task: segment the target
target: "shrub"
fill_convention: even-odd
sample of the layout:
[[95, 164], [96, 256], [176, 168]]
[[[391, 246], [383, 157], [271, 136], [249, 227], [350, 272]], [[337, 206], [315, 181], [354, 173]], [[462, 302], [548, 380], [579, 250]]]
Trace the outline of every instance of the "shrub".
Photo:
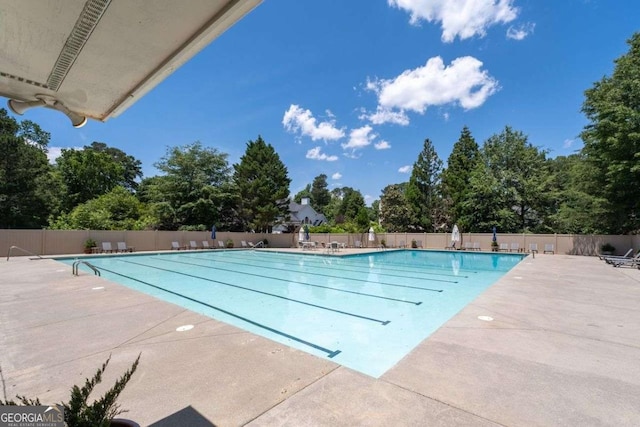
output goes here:
[[90, 249], [97, 246], [97, 245], [96, 241], [90, 238], [89, 238], [85, 240], [84, 245], [85, 249]]
[[416, 240], [412, 240], [411, 245], [412, 248], [417, 248], [417, 242]]
[[612, 244], [608, 243], [605, 243], [601, 245], [601, 251], [604, 252], [608, 252], [612, 253], [615, 252], [615, 248]]
[[226, 240], [225, 244], [226, 248], [232, 248], [234, 247], [234, 243], [232, 239], [227, 239], [229, 240]]

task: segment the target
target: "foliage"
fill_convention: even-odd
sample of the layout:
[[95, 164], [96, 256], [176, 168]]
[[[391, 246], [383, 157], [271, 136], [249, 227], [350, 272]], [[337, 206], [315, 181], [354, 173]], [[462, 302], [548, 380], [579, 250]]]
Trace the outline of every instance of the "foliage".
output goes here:
[[234, 246], [234, 241], [231, 239], [227, 239], [225, 243], [225, 247], [228, 248], [233, 248]]
[[612, 253], [615, 252], [615, 247], [610, 243], [605, 243], [601, 245], [601, 252], [608, 252]]
[[465, 126], [462, 130], [459, 139], [454, 143], [452, 151], [447, 161], [447, 167], [442, 173], [442, 178], [443, 192], [451, 199], [451, 223], [458, 223], [463, 229], [468, 229], [470, 224], [465, 223], [465, 218], [469, 218], [471, 212], [464, 211], [464, 200], [469, 196], [471, 175], [478, 163], [480, 155], [479, 147], [475, 140], [472, 136], [470, 130]]
[[0, 228], [39, 228], [46, 225], [51, 205], [55, 203], [47, 188], [51, 169], [47, 160], [46, 151], [49, 140], [49, 133], [45, 132], [36, 124], [29, 121], [24, 121], [19, 124], [15, 119], [9, 117], [5, 109], [0, 109]]
[[312, 207], [318, 212], [324, 213], [326, 206], [330, 203], [331, 199], [331, 194], [328, 189], [327, 178], [326, 174], [320, 174], [314, 178], [310, 191], [311, 199], [312, 203]]
[[291, 181], [286, 168], [272, 146], [258, 136], [257, 140], [248, 142], [246, 150], [239, 163], [234, 165], [235, 171], [233, 177], [234, 182], [238, 190], [240, 207], [239, 212], [245, 223], [245, 227], [258, 232], [269, 231], [276, 222], [288, 219], [289, 211], [289, 186]]
[[84, 248], [86, 249], [90, 249], [97, 246], [97, 244], [95, 240], [91, 238], [89, 238], [85, 240], [84, 244]]
[[[71, 390], [70, 401], [61, 404], [64, 408], [64, 420], [67, 426], [72, 427], [108, 427], [116, 416], [124, 412], [117, 403], [117, 399], [135, 372], [139, 362], [140, 354], [131, 366], [104, 395], [88, 405], [88, 399], [96, 385], [100, 384], [104, 373], [110, 360], [110, 356], [97, 371], [91, 379], [86, 379], [85, 384], [81, 387], [74, 385]], [[29, 399], [23, 396], [17, 396], [19, 402], [26, 406], [41, 405], [39, 399]], [[17, 403], [11, 400], [4, 401], [0, 400], [0, 405], [17, 405]]]
[[600, 200], [606, 200], [605, 231], [613, 233], [637, 232], [640, 228], [640, 159], [640, 32], [635, 34], [627, 41], [630, 47], [628, 53], [615, 60], [615, 68], [612, 76], [604, 77], [585, 92], [585, 99], [582, 109], [590, 123], [584, 128], [581, 137], [584, 142], [583, 152], [599, 173], [590, 179], [595, 179], [591, 195]]
[[382, 207], [380, 213], [381, 224], [390, 232], [405, 232], [412, 223], [412, 216], [411, 207], [407, 200], [402, 186], [395, 184], [387, 186], [383, 189], [380, 202]]
[[147, 207], [134, 196], [122, 187], [116, 187], [108, 193], [76, 206], [70, 213], [61, 215], [49, 225], [54, 229], [81, 229], [104, 230], [142, 230], [150, 227], [156, 221], [147, 211]]
[[406, 199], [411, 208], [412, 214], [409, 229], [413, 231], [418, 231], [431, 232], [434, 228], [434, 216], [439, 198], [440, 175], [442, 170], [442, 162], [439, 158], [432, 143], [429, 139], [425, 139], [422, 150], [413, 166], [412, 173], [408, 184], [406, 188]]
[[169, 147], [165, 155], [155, 166], [165, 174], [142, 182], [140, 186], [141, 198], [152, 204], [152, 210], [158, 221], [155, 228], [177, 230], [183, 225], [202, 225], [206, 229], [215, 223], [221, 231], [227, 228], [221, 218], [223, 213], [233, 215], [235, 200], [235, 191], [231, 190], [230, 171], [227, 161], [227, 154], [221, 153], [216, 148], [205, 148], [197, 141], [189, 145]]

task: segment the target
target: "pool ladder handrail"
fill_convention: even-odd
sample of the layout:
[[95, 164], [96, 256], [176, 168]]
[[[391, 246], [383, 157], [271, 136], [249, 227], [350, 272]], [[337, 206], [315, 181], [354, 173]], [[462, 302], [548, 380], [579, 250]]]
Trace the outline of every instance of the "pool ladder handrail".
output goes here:
[[72, 274], [76, 276], [80, 275], [78, 273], [79, 265], [83, 264], [89, 267], [94, 273], [94, 275], [101, 276], [101, 271], [100, 273], [99, 269], [89, 262], [84, 260], [76, 260], [72, 265]]
[[13, 249], [18, 249], [23, 252], [31, 255], [36, 256], [41, 259], [43, 258], [40, 255], [36, 254], [33, 253], [18, 246], [10, 246], [9, 250], [8, 251], [7, 260], [8, 262], [10, 257]]

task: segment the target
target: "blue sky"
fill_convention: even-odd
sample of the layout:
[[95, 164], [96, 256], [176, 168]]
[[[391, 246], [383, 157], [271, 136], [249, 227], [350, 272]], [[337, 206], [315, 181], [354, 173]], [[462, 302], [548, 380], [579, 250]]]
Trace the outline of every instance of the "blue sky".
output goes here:
[[92, 121], [77, 131], [57, 112], [37, 108], [18, 118], [34, 120], [51, 133], [51, 155], [63, 148], [80, 147], [97, 140], [118, 148], [142, 161], [145, 178], [159, 173], [153, 166], [165, 153], [167, 147], [199, 142], [228, 154], [230, 164], [238, 162], [248, 142], [260, 136], [275, 149], [288, 169], [292, 196], [322, 172], [328, 176], [329, 188], [348, 186], [360, 190], [368, 204], [377, 199], [386, 185], [407, 181], [426, 137], [431, 140], [444, 163], [465, 124], [479, 144], [508, 125], [528, 136], [530, 143], [547, 150], [552, 157], [574, 153], [583, 145], [578, 136], [586, 122], [580, 110], [584, 92], [603, 76], [612, 74], [615, 59], [628, 51], [627, 39], [639, 29], [640, 2], [629, 0], [329, 0], [314, 2], [293, 0], [267, 0], [121, 115], [104, 123]]

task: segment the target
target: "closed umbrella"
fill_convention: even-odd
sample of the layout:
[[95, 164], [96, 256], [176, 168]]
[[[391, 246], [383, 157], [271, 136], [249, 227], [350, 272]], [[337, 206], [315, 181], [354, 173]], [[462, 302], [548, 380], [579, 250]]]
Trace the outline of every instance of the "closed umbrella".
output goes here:
[[304, 229], [301, 227], [300, 226], [298, 240], [301, 242], [305, 240]]
[[495, 225], [493, 228], [493, 235], [492, 240], [493, 242], [497, 242], [497, 231]]
[[370, 227], [369, 231], [368, 232], [368, 241], [373, 242], [375, 239], [375, 235], [373, 227]]
[[211, 231], [211, 239], [214, 240], [216, 239], [216, 229], [215, 225], [213, 225]]
[[309, 229], [308, 225], [305, 224], [304, 229], [304, 239], [307, 241], [311, 240], [310, 239], [309, 233]]
[[455, 244], [458, 242], [460, 242], [460, 233], [457, 224], [455, 224], [452, 231], [451, 239], [453, 243], [452, 244], [452, 245], [455, 249]]

